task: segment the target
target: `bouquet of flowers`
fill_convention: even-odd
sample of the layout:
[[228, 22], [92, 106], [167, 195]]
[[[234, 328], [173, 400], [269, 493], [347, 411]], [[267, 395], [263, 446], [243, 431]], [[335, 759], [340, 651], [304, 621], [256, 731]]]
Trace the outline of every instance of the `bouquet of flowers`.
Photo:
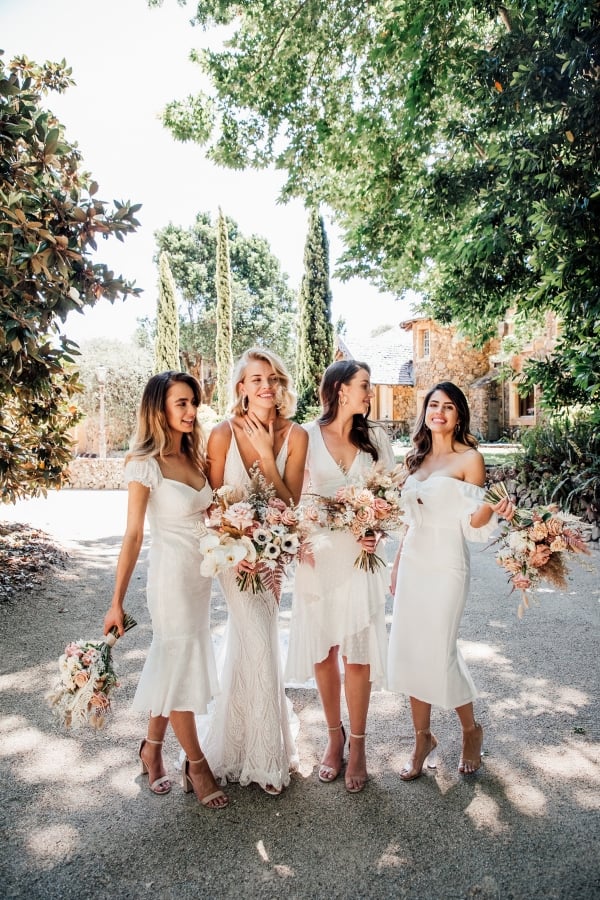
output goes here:
[[[519, 618], [529, 605], [528, 592], [541, 580], [545, 580], [557, 588], [564, 589], [567, 585], [566, 577], [568, 573], [565, 557], [566, 553], [590, 553], [577, 527], [578, 519], [574, 516], [562, 513], [554, 506], [541, 506], [526, 510], [517, 510], [511, 522], [507, 524], [500, 537], [493, 542], [501, 544], [495, 561], [508, 572], [513, 589], [521, 590], [522, 599], [517, 611]], [[496, 503], [509, 497], [507, 489], [502, 481], [491, 487], [484, 496], [484, 502]]]
[[[403, 523], [403, 511], [400, 504], [401, 496], [401, 485], [407, 475], [402, 465], [387, 473], [380, 464], [375, 463], [365, 476], [358, 481], [339, 489], [334, 497], [324, 497], [313, 495], [311, 502], [306, 505], [305, 518], [317, 525], [334, 530], [349, 530], [358, 540], [363, 537], [373, 535], [383, 536], [402, 527]], [[362, 549], [354, 563], [355, 567], [371, 572], [375, 571], [381, 566], [385, 566], [385, 562], [375, 553]]]
[[279, 499], [273, 486], [267, 482], [258, 467], [254, 466], [250, 473], [251, 479], [247, 490], [224, 485], [215, 492], [215, 505], [206, 527], [200, 529], [200, 548], [204, 556], [201, 566], [201, 574], [211, 577], [237, 565], [244, 560], [253, 566], [253, 571], [238, 571], [237, 582], [240, 590], [257, 593], [270, 589], [279, 600], [284, 576], [289, 565], [297, 559], [307, 560], [311, 558], [308, 528], [304, 526], [299, 509]]
[[[110, 709], [110, 695], [113, 689], [118, 686], [117, 676], [113, 665], [111, 649], [119, 637], [118, 630], [115, 626], [101, 641], [93, 641], [81, 640], [69, 643], [58, 660], [59, 670], [59, 678], [54, 687], [47, 695], [49, 705], [65, 727], [77, 728], [86, 724], [96, 729], [104, 726], [106, 716]], [[126, 632], [138, 623], [130, 616], [125, 613], [123, 625]]]

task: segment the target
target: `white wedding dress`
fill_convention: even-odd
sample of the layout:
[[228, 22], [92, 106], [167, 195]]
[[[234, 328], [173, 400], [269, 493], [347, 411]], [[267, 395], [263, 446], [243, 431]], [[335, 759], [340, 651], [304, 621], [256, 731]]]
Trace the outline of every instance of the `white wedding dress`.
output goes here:
[[209, 702], [219, 689], [210, 626], [211, 579], [199, 575], [202, 558], [195, 526], [203, 521], [213, 496], [209, 482], [199, 491], [186, 484], [163, 477], [155, 458], [142, 460], [130, 460], [124, 468], [124, 480], [128, 483], [134, 481], [150, 488], [147, 512], [151, 536], [147, 582], [147, 601], [152, 623], [152, 640], [133, 701], [133, 709], [167, 717], [172, 710], [205, 713]]
[[[279, 606], [276, 598], [270, 590], [256, 594], [240, 591], [237, 585], [235, 570], [228, 570], [219, 577], [228, 607], [223, 669], [220, 675], [221, 692], [208, 719], [208, 732], [204, 721], [199, 726], [202, 749], [217, 780], [223, 785], [228, 781], [247, 785], [252, 782], [279, 789], [290, 784], [290, 772], [298, 768], [298, 757], [290, 721], [293, 714], [283, 686], [278, 624]], [[232, 430], [231, 441], [225, 462], [224, 485], [247, 486], [250, 480], [245, 468]], [[289, 431], [276, 459], [277, 469], [283, 478], [287, 458]]]
[[406, 479], [402, 494], [402, 504], [409, 527], [402, 545], [396, 588], [389, 649], [388, 688], [447, 709], [452, 709], [473, 701], [477, 696], [477, 691], [457, 644], [458, 631], [469, 589], [470, 575], [470, 553], [466, 541], [488, 541], [497, 526], [496, 515], [483, 528], [472, 528], [469, 517], [481, 504], [485, 492], [482, 488], [448, 476], [432, 475], [421, 481], [413, 474]]
[[[374, 689], [382, 689], [386, 683], [387, 637], [385, 619], [385, 603], [388, 575], [385, 565], [371, 573], [354, 566], [362, 547], [349, 532], [319, 529], [313, 539], [314, 565], [304, 563], [297, 565], [296, 570], [288, 655], [285, 673], [286, 683], [302, 684], [314, 676], [314, 664], [325, 660], [332, 646], [339, 646], [341, 654], [350, 664], [370, 665], [370, 680]], [[309, 479], [305, 489], [306, 495], [334, 496], [339, 488], [358, 482], [373, 466], [372, 456], [359, 450], [348, 472], [344, 472], [330, 454], [324, 442], [319, 424], [315, 422], [305, 426], [309, 435], [307, 466]], [[372, 439], [378, 450], [380, 463], [389, 471], [395, 466], [394, 454], [386, 432], [379, 426], [373, 426]]]

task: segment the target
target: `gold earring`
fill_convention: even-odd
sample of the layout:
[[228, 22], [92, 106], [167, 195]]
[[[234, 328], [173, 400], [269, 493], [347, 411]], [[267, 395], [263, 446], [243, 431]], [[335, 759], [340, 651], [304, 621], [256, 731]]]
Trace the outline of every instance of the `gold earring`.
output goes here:
[[249, 399], [247, 394], [243, 394], [241, 400], [241, 408], [243, 413], [247, 413], [248, 412], [249, 404]]

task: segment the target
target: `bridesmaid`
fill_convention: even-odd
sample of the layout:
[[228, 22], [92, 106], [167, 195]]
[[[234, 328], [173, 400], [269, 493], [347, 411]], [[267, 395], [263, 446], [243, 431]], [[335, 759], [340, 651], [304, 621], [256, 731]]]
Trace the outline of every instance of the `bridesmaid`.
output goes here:
[[473, 705], [477, 692], [457, 644], [457, 636], [469, 588], [469, 552], [466, 541], [487, 541], [497, 524], [496, 513], [507, 519], [513, 518], [515, 506], [506, 499], [494, 505], [483, 502], [485, 475], [484, 460], [470, 431], [470, 414], [465, 394], [451, 382], [442, 382], [433, 387], [426, 396], [413, 433], [413, 449], [405, 456], [409, 475], [405, 482], [402, 496], [409, 527], [399, 548], [392, 571], [391, 590], [395, 597], [390, 643], [389, 689], [409, 694], [415, 735], [413, 754], [400, 774], [401, 780], [410, 781], [420, 777], [424, 765], [437, 746], [437, 740], [430, 728], [431, 704], [456, 710], [462, 729], [462, 751], [458, 767], [460, 774], [470, 775], [480, 767], [483, 733], [481, 726], [475, 719]]
[[[315, 675], [328, 729], [328, 743], [317, 775], [322, 782], [333, 782], [342, 770], [346, 734], [341, 719], [341, 657], [345, 671], [344, 689], [350, 724], [349, 758], [345, 774], [345, 787], [351, 794], [362, 791], [367, 780], [365, 744], [367, 716], [371, 689], [385, 686], [387, 638], [385, 620], [385, 582], [381, 571], [369, 572], [355, 567], [354, 563], [361, 549], [374, 553], [376, 546], [376, 537], [365, 537], [358, 542], [350, 532], [323, 529], [314, 542], [315, 565], [301, 564], [297, 566], [286, 680], [302, 683]], [[343, 359], [330, 365], [325, 372], [321, 384], [322, 415], [307, 427], [309, 443], [304, 491], [308, 494], [332, 497], [339, 488], [355, 482], [377, 462], [389, 471], [395, 467], [394, 454], [385, 430], [367, 419], [373, 392], [370, 381], [370, 370], [366, 363]]]
[[204, 520], [213, 495], [205, 475], [204, 438], [196, 416], [200, 400], [199, 384], [191, 375], [169, 370], [151, 377], [143, 391], [133, 443], [126, 457], [124, 478], [128, 485], [127, 525], [117, 565], [114, 595], [103, 625], [105, 635], [114, 625], [123, 633], [123, 603], [141, 549], [146, 513], [151, 527], [147, 597], [154, 635], [134, 698], [133, 709], [150, 712], [147, 735], [140, 743], [139, 756], [142, 773], [148, 774], [150, 790], [160, 796], [172, 790], [162, 759], [162, 746], [169, 721], [184, 752], [183, 785], [185, 792], [194, 791], [198, 800], [209, 809], [223, 809], [229, 800], [217, 786], [199, 744], [194, 714], [206, 712], [207, 703], [218, 689], [209, 622], [211, 580], [197, 575], [202, 559], [193, 525]]
[[[258, 594], [238, 589], [236, 570], [228, 570], [219, 578], [228, 606], [228, 617], [225, 658], [221, 677], [222, 692], [217, 699], [205, 744], [205, 751], [219, 782], [258, 783], [266, 793], [277, 796], [290, 781], [290, 770], [298, 767], [297, 754], [289, 723], [288, 706], [282, 679], [278, 626], [279, 600], [269, 589]], [[297, 503], [300, 497], [307, 446], [307, 435], [303, 429], [289, 420], [296, 407], [290, 377], [281, 359], [265, 348], [250, 348], [237, 362], [233, 375], [234, 401], [231, 418], [214, 427], [208, 442], [208, 473], [212, 488], [217, 489], [224, 484], [245, 488], [250, 482], [249, 470], [256, 464], [282, 501]], [[251, 570], [247, 563], [241, 563], [241, 569]]]

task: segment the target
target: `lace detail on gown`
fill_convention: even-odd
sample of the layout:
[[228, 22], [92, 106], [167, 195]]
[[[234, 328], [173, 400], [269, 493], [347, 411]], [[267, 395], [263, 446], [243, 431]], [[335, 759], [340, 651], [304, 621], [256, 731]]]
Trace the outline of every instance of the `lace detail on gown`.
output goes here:
[[[278, 623], [279, 607], [276, 599], [270, 591], [254, 594], [238, 590], [235, 571], [231, 570], [221, 576], [219, 580], [228, 605], [228, 619], [221, 676], [221, 690], [208, 719], [199, 723], [201, 745], [216, 778], [222, 784], [231, 781], [246, 785], [251, 782], [280, 788], [289, 784], [290, 772], [298, 768], [298, 758], [290, 722], [291, 706], [286, 697], [282, 677]], [[232, 435], [224, 469], [224, 484], [247, 485], [249, 481], [232, 429]], [[276, 459], [279, 472], [283, 477], [286, 462], [289, 432]]]

